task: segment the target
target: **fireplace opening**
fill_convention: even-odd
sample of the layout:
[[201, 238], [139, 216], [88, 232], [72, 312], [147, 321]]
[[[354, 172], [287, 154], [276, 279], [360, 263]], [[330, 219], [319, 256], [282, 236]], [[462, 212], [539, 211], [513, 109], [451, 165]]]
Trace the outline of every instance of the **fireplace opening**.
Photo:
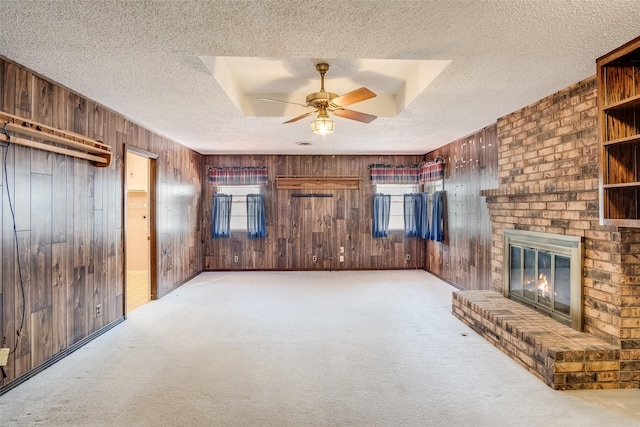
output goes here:
[[578, 237], [509, 229], [504, 231], [505, 247], [505, 281], [504, 292], [505, 296], [534, 308], [578, 330], [582, 330], [582, 266], [583, 254], [582, 239]]

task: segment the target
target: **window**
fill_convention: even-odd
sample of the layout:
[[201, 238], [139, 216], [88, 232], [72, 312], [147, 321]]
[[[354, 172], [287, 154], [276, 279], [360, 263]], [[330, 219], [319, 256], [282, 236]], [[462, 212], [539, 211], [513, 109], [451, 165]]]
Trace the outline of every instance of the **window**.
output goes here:
[[404, 194], [419, 193], [421, 189], [419, 184], [376, 184], [376, 188], [375, 192], [385, 194], [391, 196], [391, 205], [389, 219], [389, 231], [396, 230], [404, 230]]
[[219, 185], [215, 193], [228, 194], [232, 195], [232, 203], [230, 225], [230, 230], [247, 232], [247, 213], [246, 196], [249, 194], [261, 194], [263, 186], [259, 185]]

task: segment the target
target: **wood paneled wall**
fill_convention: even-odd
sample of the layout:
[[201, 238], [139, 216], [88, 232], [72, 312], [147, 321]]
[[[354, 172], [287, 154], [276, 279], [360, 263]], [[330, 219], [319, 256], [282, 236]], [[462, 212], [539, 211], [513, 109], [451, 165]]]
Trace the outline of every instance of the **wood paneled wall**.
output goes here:
[[[406, 165], [422, 162], [422, 156], [265, 156], [209, 156], [205, 157], [203, 199], [203, 227], [205, 246], [205, 270], [315, 270], [424, 268], [424, 240], [417, 238], [404, 238], [403, 231], [392, 231], [389, 238], [372, 238], [372, 197], [375, 189], [369, 182], [369, 164], [376, 163]], [[233, 233], [230, 239], [211, 239], [211, 207], [214, 188], [206, 180], [208, 166], [268, 166], [269, 184], [265, 190], [267, 209], [267, 239], [248, 239], [244, 233]], [[333, 176], [359, 176], [361, 180], [360, 190], [317, 190], [309, 191], [276, 189], [275, 177], [279, 175]], [[332, 198], [293, 198], [292, 193], [324, 193], [333, 194]], [[339, 249], [344, 246], [345, 263], [339, 263]], [[238, 263], [234, 262], [234, 255], [238, 255]], [[411, 257], [410, 261], [405, 260], [408, 253]], [[311, 260], [315, 254], [317, 262]]]
[[[203, 156], [151, 132], [94, 102], [9, 61], [0, 58], [0, 110], [59, 128], [76, 132], [108, 143], [117, 156], [108, 168], [98, 168], [83, 160], [19, 146], [3, 147], [0, 153], [6, 160], [7, 183], [1, 179], [2, 199], [0, 317], [3, 345], [13, 350], [6, 367], [8, 378], [0, 382], [2, 386], [33, 369], [84, 338], [123, 317], [124, 274], [123, 182], [123, 151], [126, 144], [157, 154], [157, 180], [158, 276], [158, 293], [162, 295], [202, 270], [202, 252], [200, 222]], [[15, 214], [15, 237], [12, 216], [7, 195], [9, 191]], [[102, 306], [102, 315], [96, 316], [96, 304]], [[22, 332], [16, 347], [16, 332], [19, 328]], [[18, 258], [16, 252], [16, 240], [19, 250]]]
[[446, 193], [445, 242], [427, 241], [427, 270], [461, 288], [468, 289], [491, 289], [491, 224], [485, 198], [480, 196], [480, 190], [498, 188], [498, 152], [496, 132], [496, 125], [492, 125], [469, 136], [455, 141], [428, 154], [425, 159], [430, 160], [440, 156], [446, 159], [444, 188]]

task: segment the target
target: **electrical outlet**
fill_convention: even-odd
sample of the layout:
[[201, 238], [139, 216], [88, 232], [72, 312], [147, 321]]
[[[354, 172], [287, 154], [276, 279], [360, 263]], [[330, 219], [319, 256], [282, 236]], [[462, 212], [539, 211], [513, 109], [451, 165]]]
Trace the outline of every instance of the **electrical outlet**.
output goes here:
[[317, 257], [318, 256], [314, 255], [312, 256], [312, 260], [314, 263], [317, 262]]
[[234, 263], [238, 263], [239, 259], [238, 255], [234, 255]]
[[0, 348], [0, 366], [4, 367], [7, 363], [10, 350], [9, 348]]
[[98, 317], [102, 315], [102, 309], [101, 304], [96, 304], [95, 315], [95, 317]]
[[339, 260], [339, 262], [343, 263], [344, 261], [344, 255], [340, 255]]
[[340, 247], [339, 249], [339, 253], [342, 254], [344, 253], [344, 247]]
[[406, 254], [406, 261], [410, 261], [411, 260], [411, 256], [410, 254]]

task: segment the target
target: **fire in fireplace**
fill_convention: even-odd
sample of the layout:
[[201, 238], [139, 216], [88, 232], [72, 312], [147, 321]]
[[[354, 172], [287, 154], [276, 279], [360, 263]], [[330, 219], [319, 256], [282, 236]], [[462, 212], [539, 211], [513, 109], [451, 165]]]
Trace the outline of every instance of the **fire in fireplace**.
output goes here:
[[526, 231], [504, 229], [505, 246], [505, 278], [504, 295], [530, 306], [578, 330], [582, 330], [582, 266], [583, 254], [582, 239], [578, 237]]

